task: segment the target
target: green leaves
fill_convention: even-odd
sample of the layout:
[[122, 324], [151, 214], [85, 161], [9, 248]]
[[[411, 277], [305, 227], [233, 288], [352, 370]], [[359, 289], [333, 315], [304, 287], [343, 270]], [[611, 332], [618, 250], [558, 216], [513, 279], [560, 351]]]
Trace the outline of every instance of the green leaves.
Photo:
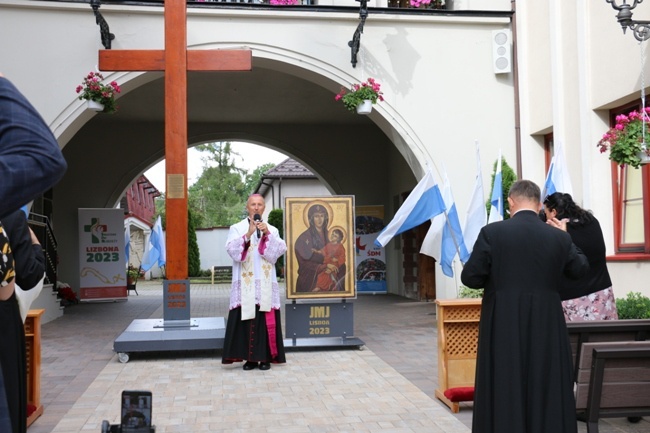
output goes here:
[[619, 319], [650, 319], [650, 298], [644, 296], [639, 292], [629, 292], [625, 298], [616, 299], [616, 305]]
[[264, 172], [275, 166], [276, 164], [268, 163], [254, 170], [252, 174], [248, 174], [247, 170], [237, 167], [234, 161], [234, 156], [240, 156], [232, 150], [230, 142], [216, 142], [196, 146], [196, 150], [206, 153], [204, 170], [199, 178], [189, 189], [189, 205], [197, 215], [197, 227], [229, 226], [239, 221], [246, 215], [245, 206], [248, 197], [257, 186]]
[[642, 163], [639, 155], [644, 149], [643, 143], [650, 143], [650, 128], [647, 107], [644, 112], [640, 113], [636, 111], [631, 112], [626, 115], [620, 115], [615, 118], [617, 122], [615, 126], [609, 129], [598, 143], [601, 153], [609, 151], [609, 159], [623, 166], [628, 165], [638, 169]]

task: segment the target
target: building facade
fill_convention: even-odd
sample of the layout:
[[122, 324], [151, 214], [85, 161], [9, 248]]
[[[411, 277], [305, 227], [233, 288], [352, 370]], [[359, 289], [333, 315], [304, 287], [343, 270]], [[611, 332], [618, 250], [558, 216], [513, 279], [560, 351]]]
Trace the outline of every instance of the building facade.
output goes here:
[[[611, 115], [640, 99], [647, 47], [619, 29], [611, 4], [598, 0], [532, 2], [497, 0], [454, 0], [444, 10], [396, 8], [387, 3], [370, 4], [356, 56], [349, 45], [360, 23], [358, 1], [342, 0], [313, 5], [278, 7], [263, 4], [189, 3], [187, 44], [189, 50], [246, 49], [252, 52], [253, 70], [248, 72], [205, 72], [188, 74], [188, 146], [218, 140], [248, 141], [281, 151], [313, 171], [332, 194], [355, 194], [356, 205], [382, 204], [389, 220], [424, 173], [430, 169], [439, 181], [445, 168], [463, 221], [476, 175], [475, 142], [479, 142], [483, 183], [488, 186], [494, 163], [500, 151], [519, 176], [543, 184], [554, 143], [563, 142], [576, 201], [594, 212], [603, 225], [616, 296], [631, 291], [650, 292], [642, 283], [650, 270], [650, 196], [648, 168], [621, 173], [595, 145], [611, 123]], [[76, 221], [70, 217], [79, 207], [113, 207], [132, 182], [164, 156], [164, 85], [162, 72], [106, 72], [107, 80], [115, 80], [123, 87], [114, 116], [89, 112], [73, 91], [85, 75], [97, 65], [98, 50], [103, 49], [94, 14], [87, 3], [4, 0], [0, 4], [0, 38], [15, 41], [0, 47], [4, 73], [27, 95], [51, 126], [71, 167], [54, 191], [54, 216], [62, 255], [76, 257]], [[162, 49], [164, 45], [163, 7], [160, 3], [113, 2], [100, 8], [115, 37], [111, 49]], [[348, 112], [334, 97], [340, 90], [373, 77], [381, 83], [384, 98], [367, 117]], [[406, 295], [401, 244], [397, 239], [387, 246], [389, 292]], [[448, 278], [436, 269], [437, 298], [456, 297], [459, 278]], [[79, 271], [76, 264], [62, 260], [59, 272], [73, 285]], [[621, 184], [636, 186], [621, 193]]]

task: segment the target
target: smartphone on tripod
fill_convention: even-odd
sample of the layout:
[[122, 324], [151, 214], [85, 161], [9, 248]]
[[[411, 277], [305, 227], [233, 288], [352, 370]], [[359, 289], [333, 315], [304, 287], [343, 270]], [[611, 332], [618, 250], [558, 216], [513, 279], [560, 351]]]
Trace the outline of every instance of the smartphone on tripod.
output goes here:
[[121, 398], [121, 433], [150, 433], [152, 424], [152, 395], [151, 391], [132, 390], [123, 390]]

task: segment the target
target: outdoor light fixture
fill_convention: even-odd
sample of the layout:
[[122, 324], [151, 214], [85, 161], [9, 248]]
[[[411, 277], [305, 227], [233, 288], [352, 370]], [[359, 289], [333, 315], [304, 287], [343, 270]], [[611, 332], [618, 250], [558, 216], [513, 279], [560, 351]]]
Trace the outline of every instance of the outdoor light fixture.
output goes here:
[[101, 0], [90, 0], [90, 4], [96, 18], [96, 22], [100, 28], [100, 35], [102, 44], [106, 50], [111, 49], [111, 41], [116, 38], [114, 34], [110, 33], [108, 24], [102, 15], [99, 11], [99, 9], [101, 6]]
[[617, 0], [604, 0], [608, 3], [611, 4], [614, 9], [618, 11], [617, 18], [625, 34], [628, 27], [634, 32], [634, 37], [639, 41], [645, 41], [650, 39], [650, 21], [636, 21], [632, 20], [632, 10], [639, 4], [643, 2], [643, 0], [633, 0], [633, 4], [627, 4], [627, 0], [622, 0], [622, 5], [617, 5]]
[[356, 67], [357, 61], [357, 55], [359, 51], [360, 47], [360, 42], [361, 36], [366, 19], [368, 15], [367, 0], [355, 0], [360, 2], [360, 14], [359, 12], [360, 21], [351, 41], [349, 41], [347, 45], [351, 47], [351, 62], [353, 67]]

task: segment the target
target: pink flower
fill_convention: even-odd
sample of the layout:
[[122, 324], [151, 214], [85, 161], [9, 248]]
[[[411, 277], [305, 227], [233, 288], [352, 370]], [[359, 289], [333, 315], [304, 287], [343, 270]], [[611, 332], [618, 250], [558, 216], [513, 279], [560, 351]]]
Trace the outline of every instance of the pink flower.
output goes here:
[[335, 97], [335, 101], [342, 101], [347, 109], [353, 112], [359, 104], [366, 100], [370, 100], [374, 105], [379, 101], [384, 101], [380, 88], [380, 84], [373, 78], [368, 78], [365, 82], [353, 84], [348, 92], [343, 88]]

